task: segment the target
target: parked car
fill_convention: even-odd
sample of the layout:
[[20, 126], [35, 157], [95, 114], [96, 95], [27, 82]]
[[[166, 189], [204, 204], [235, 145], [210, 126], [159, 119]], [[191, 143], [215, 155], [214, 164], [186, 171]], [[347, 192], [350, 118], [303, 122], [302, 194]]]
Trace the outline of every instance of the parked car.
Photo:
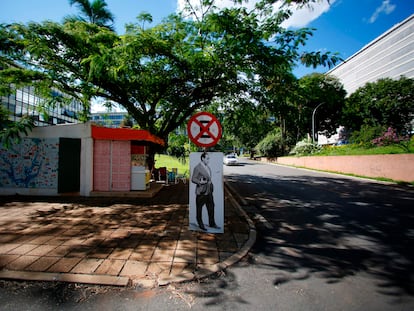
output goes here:
[[223, 159], [223, 164], [228, 165], [238, 165], [239, 163], [237, 156], [234, 154], [227, 154], [229, 155], [225, 155]]

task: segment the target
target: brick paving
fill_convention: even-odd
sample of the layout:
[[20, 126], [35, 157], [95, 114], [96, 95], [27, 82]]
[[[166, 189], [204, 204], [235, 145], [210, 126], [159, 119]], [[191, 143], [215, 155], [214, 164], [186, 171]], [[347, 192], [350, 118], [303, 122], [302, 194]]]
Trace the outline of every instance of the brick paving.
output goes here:
[[217, 271], [223, 263], [228, 262], [248, 244], [250, 231], [248, 222], [226, 195], [225, 204], [225, 226], [223, 234], [211, 234], [192, 231], [188, 230], [188, 184], [180, 183], [163, 187], [154, 198], [110, 197], [79, 198], [75, 197], [32, 197], [0, 196], [0, 278], [39, 280], [58, 280], [62, 281], [116, 285], [132, 284], [147, 287], [167, 284], [170, 282], [193, 279]]

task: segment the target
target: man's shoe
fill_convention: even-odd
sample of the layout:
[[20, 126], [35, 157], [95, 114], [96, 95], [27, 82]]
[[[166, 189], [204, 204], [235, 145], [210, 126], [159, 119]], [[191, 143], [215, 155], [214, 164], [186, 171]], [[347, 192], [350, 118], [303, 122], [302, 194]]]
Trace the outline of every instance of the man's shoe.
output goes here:
[[204, 225], [199, 225], [199, 227], [201, 230], [206, 231], [206, 229]]
[[216, 229], [220, 229], [221, 228], [216, 225], [211, 225], [208, 227]]

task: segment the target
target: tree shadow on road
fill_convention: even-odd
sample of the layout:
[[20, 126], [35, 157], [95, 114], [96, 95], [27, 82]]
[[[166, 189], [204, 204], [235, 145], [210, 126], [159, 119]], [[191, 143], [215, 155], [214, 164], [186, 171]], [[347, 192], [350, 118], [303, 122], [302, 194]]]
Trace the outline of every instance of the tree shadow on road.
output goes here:
[[[315, 275], [326, 279], [327, 283], [340, 282], [343, 278], [363, 272], [376, 279], [378, 292], [391, 296], [414, 295], [414, 214], [411, 209], [414, 204], [414, 189], [389, 184], [369, 183], [358, 179], [301, 176], [273, 178], [260, 178], [248, 175], [227, 176], [227, 182], [236, 186], [248, 204], [244, 207], [251, 217], [256, 217], [258, 212], [270, 222], [270, 226], [257, 222], [259, 237], [251, 253], [259, 259], [255, 262], [268, 268], [275, 274], [274, 285], [282, 284], [294, 279], [302, 279]], [[262, 189], [255, 188], [254, 184], [260, 184]]]

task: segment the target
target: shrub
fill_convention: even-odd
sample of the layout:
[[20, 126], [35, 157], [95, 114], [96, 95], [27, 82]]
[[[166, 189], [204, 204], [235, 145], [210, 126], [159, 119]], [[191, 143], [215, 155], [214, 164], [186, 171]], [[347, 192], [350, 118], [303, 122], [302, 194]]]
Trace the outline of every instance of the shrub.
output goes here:
[[376, 146], [382, 146], [397, 145], [407, 151], [409, 151], [408, 145], [409, 147], [410, 140], [409, 136], [399, 136], [396, 131], [393, 128], [389, 127], [386, 132], [385, 132], [380, 136], [372, 140], [372, 144]]
[[168, 138], [168, 143], [167, 154], [173, 156], [177, 158], [183, 159], [189, 155], [189, 151], [188, 138], [184, 135], [179, 135], [172, 133], [171, 133]]
[[350, 142], [354, 144], [364, 145], [368, 147], [372, 147], [372, 140], [380, 136], [384, 131], [384, 127], [380, 126], [375, 126], [363, 125], [359, 131], [355, 131], [351, 134], [350, 138]]
[[284, 139], [280, 129], [278, 129], [272, 132], [271, 132], [261, 141], [258, 144], [255, 148], [256, 152], [264, 156], [269, 157], [276, 157], [281, 156], [285, 154], [285, 149], [286, 143]]
[[301, 141], [298, 142], [295, 146], [290, 153], [292, 155], [302, 156], [311, 155], [317, 153], [322, 149], [319, 145], [312, 143], [312, 141], [311, 140], [306, 138]]

